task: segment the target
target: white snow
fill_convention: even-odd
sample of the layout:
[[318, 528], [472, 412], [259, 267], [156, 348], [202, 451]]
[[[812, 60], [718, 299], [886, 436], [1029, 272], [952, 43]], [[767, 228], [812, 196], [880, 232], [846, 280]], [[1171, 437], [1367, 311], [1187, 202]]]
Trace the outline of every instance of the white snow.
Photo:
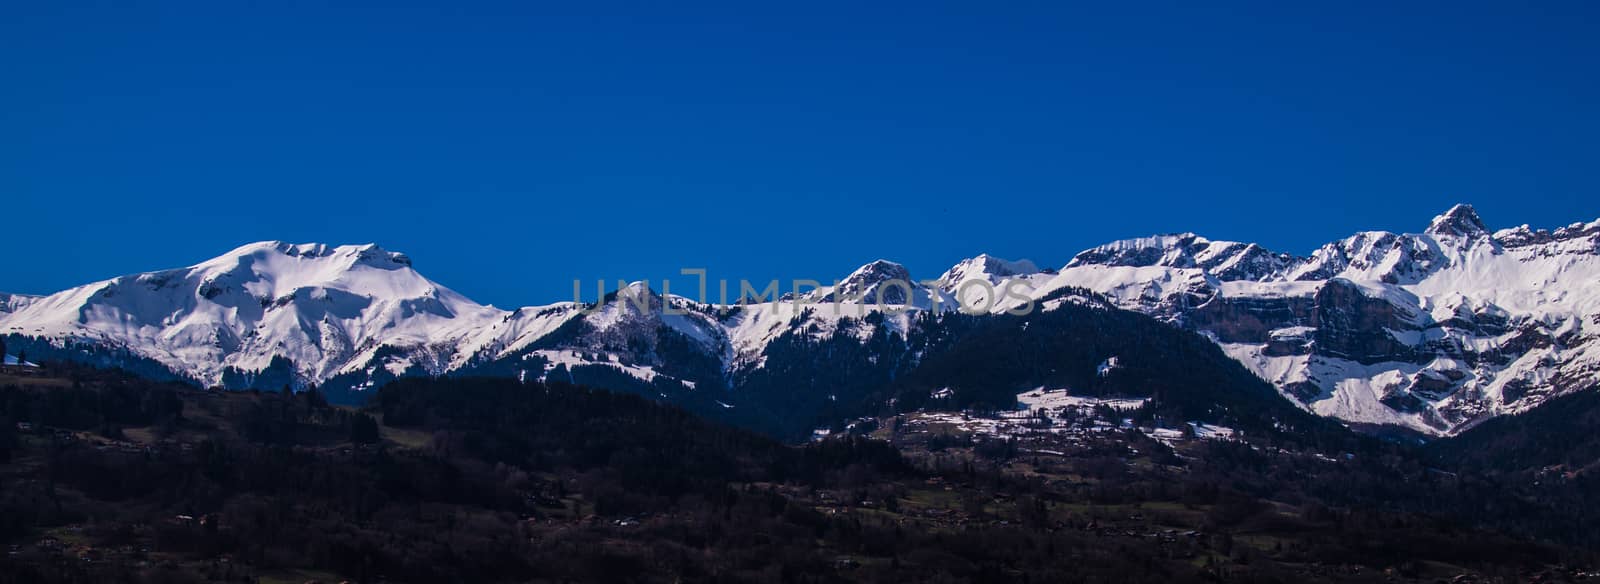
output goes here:
[[1130, 410], [1142, 407], [1149, 398], [1100, 398], [1070, 395], [1069, 390], [1040, 387], [1017, 395], [1019, 409], [1025, 412], [1030, 412], [1038, 410], [1057, 411], [1064, 408], [1092, 408], [1103, 405], [1118, 410]]
[[38, 366], [30, 361], [19, 361], [17, 356], [8, 354], [3, 356], [0, 360], [4, 365], [13, 366], [36, 367]]
[[1114, 356], [1110, 356], [1097, 366], [1097, 375], [1100, 377], [1108, 377], [1112, 372], [1121, 367], [1118, 357]]
[[[1209, 240], [1189, 233], [1122, 240], [1083, 252], [1056, 273], [1042, 272], [1031, 262], [1001, 260], [985, 254], [957, 263], [929, 286], [916, 282], [898, 263], [876, 261], [815, 292], [736, 308], [698, 305], [677, 296], [651, 297], [690, 310], [685, 314], [641, 313], [618, 301], [586, 315], [584, 305], [566, 302], [507, 311], [476, 303], [417, 274], [406, 256], [377, 247], [259, 242], [189, 267], [118, 277], [41, 297], [0, 293], [0, 332], [98, 343], [130, 350], [212, 384], [226, 367], [260, 370], [278, 356], [290, 358], [303, 381], [319, 382], [343, 372], [385, 368], [393, 374], [416, 368], [434, 374], [517, 355], [576, 319], [584, 319], [595, 347], [665, 327], [680, 333], [721, 361], [726, 373], [761, 366], [767, 345], [786, 334], [831, 338], [849, 318], [856, 338], [868, 338], [880, 326], [904, 334], [920, 312], [980, 305], [994, 314], [1033, 303], [1038, 311], [1069, 304], [1098, 305], [1095, 298], [1074, 294], [1037, 303], [1067, 286], [1091, 289], [1118, 305], [1179, 323], [1206, 302], [1287, 299], [1308, 303], [1334, 278], [1394, 307], [1400, 324], [1389, 329], [1390, 338], [1440, 355], [1431, 361], [1363, 364], [1319, 355], [1269, 356], [1265, 344], [1226, 343], [1223, 351], [1286, 391], [1304, 381], [1322, 388], [1301, 403], [1312, 411], [1354, 422], [1397, 424], [1432, 433], [1452, 433], [1488, 417], [1532, 408], [1557, 392], [1589, 385], [1600, 375], [1600, 266], [1600, 219], [1547, 231], [1520, 227], [1487, 234], [1467, 209], [1456, 208], [1434, 220], [1423, 235], [1367, 231], [1326, 245], [1303, 258], [1271, 253], [1253, 244]], [[1315, 323], [1301, 322], [1267, 331], [1271, 339], [1316, 348]], [[880, 307], [874, 295], [889, 278], [914, 283], [907, 305]], [[604, 362], [642, 380], [654, 379], [658, 369], [639, 354]], [[1420, 384], [1417, 394], [1425, 398], [1420, 410], [1401, 411], [1382, 403], [1384, 395]], [[537, 354], [570, 366], [592, 364], [572, 351], [544, 349]], [[1481, 355], [1505, 351], [1504, 360], [1457, 361], [1443, 346]], [[1554, 340], [1514, 352], [1526, 330]], [[882, 325], [868, 325], [859, 318], [886, 309]], [[996, 297], [1011, 284], [1021, 297]], [[1099, 368], [1102, 375], [1116, 369], [1110, 359]], [[831, 295], [847, 301], [817, 304]], [[638, 284], [629, 290], [654, 295]]]
[[[1589, 386], [1600, 374], [1600, 343], [1594, 343], [1600, 316], [1600, 221], [1577, 223], [1551, 232], [1517, 228], [1490, 235], [1478, 229], [1470, 208], [1458, 207], [1435, 219], [1423, 235], [1367, 231], [1327, 245], [1305, 258], [1291, 258], [1279, 269], [1262, 270], [1260, 279], [1228, 279], [1218, 276], [1230, 264], [1202, 265], [1243, 248], [1186, 234], [1126, 240], [1084, 252], [1033, 293], [1039, 299], [1065, 286], [1085, 287], [1104, 294], [1119, 306], [1182, 323], [1195, 299], [1304, 299], [1308, 304], [1329, 281], [1336, 278], [1359, 289], [1363, 295], [1389, 303], [1407, 330], [1391, 329], [1387, 333], [1402, 344], [1433, 352], [1455, 344], [1476, 354], [1494, 354], [1529, 328], [1561, 342], [1514, 356], [1503, 366], [1484, 359], [1471, 372], [1456, 364], [1458, 381], [1433, 377], [1431, 384], [1456, 384], [1439, 399], [1425, 399], [1421, 411], [1399, 411], [1379, 402], [1388, 390], [1409, 388], [1418, 373], [1436, 364], [1389, 362], [1366, 365], [1327, 357], [1263, 355], [1264, 345], [1223, 346], [1226, 352], [1281, 388], [1309, 380], [1326, 390], [1309, 401], [1311, 411], [1354, 422], [1401, 425], [1432, 434], [1456, 432], [1486, 418], [1534, 407], [1559, 389]], [[1315, 336], [1315, 327], [1296, 325], [1269, 331], [1272, 339], [1311, 341]], [[1447, 322], [1454, 319], [1469, 322], [1504, 320], [1508, 332], [1485, 334]], [[1510, 383], [1535, 388], [1531, 396], [1507, 397]]]
[[1222, 426], [1206, 424], [1199, 422], [1189, 422], [1195, 433], [1196, 437], [1203, 439], [1209, 439], [1226, 440], [1233, 439], [1238, 435], [1234, 429]]
[[[1148, 398], [1099, 398], [1071, 395], [1068, 390], [1041, 387], [1018, 394], [1018, 408], [1014, 411], [993, 413], [925, 411], [905, 414], [906, 430], [910, 433], [932, 432], [935, 428], [952, 429], [978, 436], [1010, 438], [1029, 436], [1050, 436], [1070, 438], [1117, 430], [1136, 430], [1161, 441], [1171, 444], [1184, 440], [1185, 433], [1181, 429], [1161, 428], [1136, 428], [1130, 420], [1123, 419], [1120, 424], [1097, 418], [1094, 410], [1102, 406], [1124, 411], [1136, 409], [1148, 402]], [[1231, 428], [1190, 421], [1196, 439], [1234, 440], [1238, 434]], [[1032, 449], [1032, 452], [1060, 455], [1059, 451]]]

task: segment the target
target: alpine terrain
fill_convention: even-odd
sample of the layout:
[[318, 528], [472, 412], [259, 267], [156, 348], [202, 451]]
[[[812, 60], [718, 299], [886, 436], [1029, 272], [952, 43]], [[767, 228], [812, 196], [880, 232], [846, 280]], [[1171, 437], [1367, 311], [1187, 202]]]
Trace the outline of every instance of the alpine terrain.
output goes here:
[[[563, 303], [507, 310], [479, 304], [418, 274], [406, 255], [371, 246], [257, 242], [189, 267], [123, 276], [44, 296], [0, 295], [0, 332], [33, 359], [73, 359], [233, 389], [318, 385], [330, 396], [359, 402], [364, 392], [399, 378], [470, 374], [568, 382], [631, 391], [734, 418], [775, 417], [787, 434], [939, 398], [956, 407], [1011, 408], [1017, 394], [1043, 387], [1121, 396], [1217, 389], [1183, 386], [1182, 369], [1164, 378], [1144, 374], [1170, 355], [1138, 353], [1181, 341], [1151, 339], [1188, 335], [1123, 309], [1205, 335], [1219, 349], [1307, 411], [1360, 425], [1450, 435], [1497, 415], [1527, 411], [1552, 398], [1593, 386], [1600, 377], [1600, 294], [1600, 220], [1547, 231], [1521, 227], [1491, 232], [1470, 206], [1457, 205], [1416, 234], [1362, 232], [1301, 256], [1186, 233], [1124, 240], [1083, 251], [1058, 271], [982, 255], [954, 265], [937, 279], [922, 283], [900, 264], [879, 260], [819, 289], [725, 307], [658, 293], [642, 282], [612, 292], [596, 304]], [[1240, 396], [1224, 393], [1207, 402], [1226, 411]], [[1007, 371], [960, 381], [962, 370]], [[1146, 335], [1124, 343], [1115, 340], [1136, 327]], [[976, 349], [984, 338], [1003, 339], [996, 348]], [[1054, 352], [1029, 349], [1050, 342], [1067, 348]], [[1117, 383], [1115, 370], [1140, 383]]]

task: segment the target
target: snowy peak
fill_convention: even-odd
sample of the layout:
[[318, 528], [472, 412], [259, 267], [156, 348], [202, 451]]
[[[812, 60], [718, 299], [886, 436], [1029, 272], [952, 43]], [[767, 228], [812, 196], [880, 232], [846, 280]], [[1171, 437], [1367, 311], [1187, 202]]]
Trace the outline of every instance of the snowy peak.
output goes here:
[[[1307, 258], [1272, 251], [1253, 243], [1210, 240], [1192, 233], [1183, 233], [1119, 240], [1081, 252], [1067, 265], [1068, 269], [1089, 266], [1144, 268], [1154, 267], [1198, 270], [1219, 281], [1323, 280], [1341, 275], [1392, 283], [1415, 282], [1450, 264], [1454, 256], [1483, 242], [1491, 247], [1498, 245], [1472, 205], [1459, 204], [1433, 219], [1424, 235], [1403, 235], [1380, 231], [1363, 232], [1324, 246]], [[1529, 240], [1551, 239], [1548, 232], [1530, 233], [1505, 233], [1509, 236]]]
[[389, 271], [402, 270], [411, 271], [412, 263], [409, 257], [401, 253], [388, 251], [375, 244], [332, 246], [318, 243], [293, 244], [276, 241], [267, 241], [244, 245], [218, 257], [191, 267], [191, 269], [216, 275], [229, 274], [260, 277], [269, 279], [296, 278], [332, 280], [347, 272], [365, 269]]
[[1211, 241], [1192, 233], [1180, 233], [1119, 240], [1080, 252], [1069, 262], [1068, 267], [1091, 265], [1134, 267], [1162, 266], [1167, 267], [1194, 267], [1196, 253], [1209, 247]]
[[1445, 213], [1434, 218], [1425, 232], [1427, 235], [1440, 236], [1449, 236], [1473, 239], [1488, 235], [1489, 231], [1473, 207], [1467, 204], [1457, 204]]
[[910, 280], [909, 270], [899, 263], [880, 259], [862, 266], [853, 272], [840, 283], [840, 287], [860, 288], [869, 287], [893, 279]]
[[477, 304], [425, 278], [413, 270], [408, 256], [371, 245], [336, 246], [268, 241], [245, 245], [212, 259], [188, 267], [123, 276], [28, 301], [9, 314], [0, 313], [0, 332], [81, 339], [130, 348], [177, 371], [212, 384], [221, 380], [227, 370], [258, 371], [270, 366], [275, 358], [289, 359], [301, 379], [321, 380], [371, 358], [380, 347], [424, 347], [433, 370], [439, 369], [448, 347], [468, 331], [501, 317], [503, 312]]
[[1189, 233], [1118, 241], [1083, 252], [1035, 297], [1069, 285], [1102, 293], [1123, 308], [1141, 311], [1210, 336], [1231, 355], [1316, 413], [1367, 424], [1405, 426], [1431, 434], [1449, 434], [1496, 415], [1526, 411], [1551, 397], [1600, 383], [1600, 297], [1593, 290], [1600, 273], [1600, 222], [1576, 223], [1551, 231], [1520, 227], [1491, 234], [1473, 207], [1459, 204], [1437, 217], [1421, 235], [1368, 230], [1325, 245], [1306, 258], [1273, 253], [1255, 245], [1209, 241]]
[[1213, 242], [1197, 254], [1197, 263], [1223, 281], [1259, 281], [1278, 277], [1300, 260], [1287, 254], [1273, 252], [1253, 243], [1244, 244], [1233, 242]]
[[947, 293], [952, 292], [963, 282], [974, 280], [983, 280], [993, 284], [998, 284], [1005, 279], [1015, 277], [1032, 275], [1040, 272], [1039, 268], [1032, 262], [1028, 260], [1009, 261], [984, 254], [964, 260], [946, 271], [938, 280], [939, 289]]
[[260, 256], [264, 254], [279, 254], [285, 256], [310, 260], [330, 258], [337, 258], [350, 261], [351, 265], [360, 264], [386, 269], [394, 269], [402, 266], [409, 267], [411, 263], [408, 257], [401, 253], [388, 251], [373, 243], [353, 245], [332, 246], [320, 243], [293, 244], [280, 241], [264, 241], [243, 245], [219, 257], [212, 261], [251, 256]]
[[936, 283], [936, 293], [942, 293], [947, 301], [954, 301], [959, 309], [970, 311], [991, 311], [998, 308], [999, 303], [1018, 292], [1025, 293], [1033, 288], [1032, 280], [1048, 278], [1050, 274], [1044, 274], [1033, 262], [1026, 260], [1010, 261], [982, 254], [976, 257], [962, 261], [945, 272]]
[[1192, 233], [1182, 233], [1120, 240], [1081, 252], [1070, 261], [1067, 268], [1095, 266], [1141, 268], [1154, 267], [1189, 269], [1202, 269], [1223, 281], [1246, 280], [1260, 280], [1276, 277], [1300, 260], [1287, 254], [1276, 253], [1255, 244], [1226, 241], [1214, 241]]
[[820, 298], [825, 302], [843, 301], [893, 304], [904, 304], [910, 302], [906, 292], [909, 287], [914, 294], [916, 285], [908, 269], [901, 264], [881, 259], [862, 266], [832, 287], [817, 292], [827, 291]]
[[980, 255], [951, 266], [936, 283], [922, 284], [903, 265], [879, 259], [841, 279], [801, 296], [737, 307], [711, 306], [652, 290], [642, 282], [600, 291], [594, 304], [573, 302], [505, 311], [476, 303], [417, 274], [407, 256], [375, 246], [255, 242], [193, 266], [118, 277], [42, 297], [0, 294], [0, 331], [58, 343], [85, 343], [159, 362], [176, 372], [213, 384], [271, 370], [272, 378], [366, 389], [400, 376], [454, 373], [525, 376], [556, 374], [615, 381], [619, 372], [659, 390], [724, 387], [735, 377], [758, 371], [777, 352], [810, 350], [820, 338], [909, 338], [921, 321], [911, 311], [975, 308], [990, 313], [1036, 303], [1046, 312], [1069, 296], [1136, 310], [1205, 335], [1308, 410], [1353, 422], [1405, 426], [1433, 434], [1449, 434], [1496, 415], [1525, 411], [1551, 397], [1600, 383], [1600, 220], [1541, 231], [1524, 226], [1490, 234], [1471, 205], [1458, 205], [1433, 220], [1424, 234], [1366, 231], [1326, 244], [1305, 258], [1278, 253], [1252, 243], [1214, 241], [1190, 232], [1122, 240], [1083, 251], [1061, 270], [1041, 270], [1032, 263]]
[[654, 291], [647, 281], [633, 281], [622, 287], [613, 295], [608, 295], [608, 300], [627, 310], [647, 314], [659, 311], [662, 305], [663, 297]]
[[407, 255], [387, 251], [374, 244], [337, 246], [313, 243], [298, 244], [270, 241], [245, 245], [218, 257], [184, 269], [134, 275], [137, 279], [196, 278], [201, 282], [201, 295], [212, 299], [227, 292], [245, 292], [259, 297], [273, 299], [293, 294], [304, 288], [340, 289], [371, 298], [438, 296], [443, 289], [416, 274]]

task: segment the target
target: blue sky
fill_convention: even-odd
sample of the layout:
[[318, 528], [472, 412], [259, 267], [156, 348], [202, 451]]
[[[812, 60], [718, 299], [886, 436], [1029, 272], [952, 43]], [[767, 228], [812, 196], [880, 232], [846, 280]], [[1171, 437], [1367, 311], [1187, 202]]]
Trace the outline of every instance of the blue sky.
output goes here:
[[1116, 238], [1185, 230], [1300, 253], [1360, 229], [1416, 231], [1455, 201], [1474, 203], [1491, 226], [1555, 226], [1600, 217], [1599, 3], [1554, 1], [1531, 8], [1469, 3], [899, 3], [674, 3], [140, 2], [8, 2], [0, 14], [0, 291], [45, 293], [113, 275], [195, 263], [252, 240], [377, 244], [412, 255], [419, 271], [482, 302], [511, 307], [570, 298], [572, 278], [665, 278], [683, 267], [709, 267], [713, 278], [833, 278], [879, 256], [903, 262], [924, 278], [980, 251], [1058, 266], [1083, 248]]

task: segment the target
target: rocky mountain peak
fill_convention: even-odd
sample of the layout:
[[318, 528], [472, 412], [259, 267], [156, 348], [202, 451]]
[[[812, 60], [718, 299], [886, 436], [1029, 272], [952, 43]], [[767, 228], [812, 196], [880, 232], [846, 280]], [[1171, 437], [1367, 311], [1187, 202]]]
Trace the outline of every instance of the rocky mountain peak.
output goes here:
[[838, 287], [839, 291], [848, 293], [867, 289], [878, 284], [892, 280], [911, 281], [911, 276], [907, 268], [900, 264], [885, 260], [877, 260], [859, 268], [841, 281]]
[[983, 253], [975, 257], [964, 260], [946, 271], [938, 280], [940, 289], [949, 292], [961, 283], [972, 279], [981, 279], [996, 283], [1005, 278], [1039, 273], [1040, 269], [1032, 262], [1028, 260], [1009, 261]]
[[822, 301], [833, 301], [856, 299], [869, 303], [879, 301], [876, 292], [883, 283], [892, 281], [897, 283], [882, 291], [882, 303], [902, 303], [910, 301], [906, 296], [904, 283], [914, 288], [917, 284], [906, 267], [898, 263], [880, 259], [867, 264], [859, 268], [829, 289], [824, 289], [826, 295], [822, 297]]
[[1193, 233], [1177, 233], [1121, 240], [1102, 245], [1079, 253], [1069, 262], [1068, 267], [1092, 265], [1137, 267], [1149, 266], [1192, 267], [1195, 262], [1194, 254], [1196, 250], [1206, 248], [1212, 242]]
[[1489, 231], [1473, 207], [1467, 204], [1457, 204], [1445, 213], [1434, 218], [1425, 232], [1429, 235], [1474, 238], [1487, 235]]

